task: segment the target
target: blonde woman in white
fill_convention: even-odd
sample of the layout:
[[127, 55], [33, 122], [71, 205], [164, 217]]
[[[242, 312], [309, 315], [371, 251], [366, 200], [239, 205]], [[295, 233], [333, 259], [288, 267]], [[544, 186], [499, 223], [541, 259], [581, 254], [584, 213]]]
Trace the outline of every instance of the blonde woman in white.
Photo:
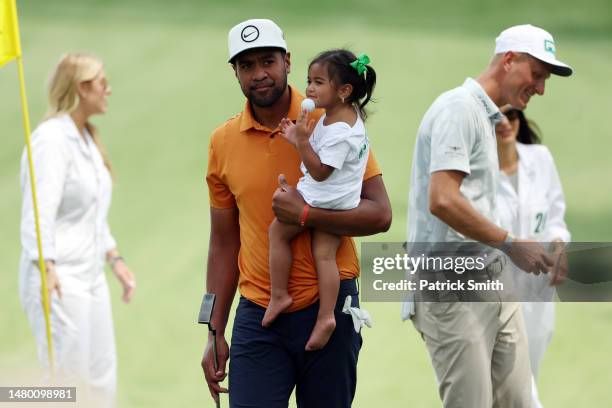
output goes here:
[[[560, 251], [571, 237], [564, 220], [565, 210], [565, 199], [557, 170], [550, 152], [540, 141], [534, 124], [527, 120], [523, 111], [508, 108], [503, 109], [505, 117], [496, 127], [497, 147], [501, 173], [497, 197], [497, 202], [501, 225], [518, 238], [529, 239], [551, 244], [551, 251]], [[537, 275], [528, 274], [517, 269], [513, 275], [519, 300], [525, 300], [522, 304], [523, 313], [528, 341], [530, 360], [533, 375], [532, 394], [533, 408], [541, 408], [541, 404], [535, 383], [544, 354], [553, 334], [555, 314], [555, 306], [553, 302], [554, 284], [561, 283], [562, 277], [553, 273]]]
[[[115, 406], [116, 382], [116, 355], [110, 297], [104, 271], [106, 261], [123, 287], [123, 300], [128, 303], [134, 294], [135, 282], [133, 275], [118, 251], [116, 242], [111, 234], [107, 220], [111, 199], [112, 181], [110, 165], [95, 128], [90, 121], [91, 116], [105, 113], [110, 90], [101, 61], [91, 54], [71, 53], [63, 56], [53, 72], [49, 84], [49, 113], [32, 134], [32, 148], [40, 215], [43, 253], [47, 270], [47, 282], [51, 306], [51, 326], [57, 376], [61, 382], [77, 386], [78, 400], [90, 406]], [[44, 365], [48, 365], [47, 344], [40, 288], [40, 274], [37, 265], [38, 255], [27, 157], [24, 150], [21, 163], [22, 208], [21, 231], [22, 252], [20, 264], [20, 298], [34, 334], [40, 360]]]

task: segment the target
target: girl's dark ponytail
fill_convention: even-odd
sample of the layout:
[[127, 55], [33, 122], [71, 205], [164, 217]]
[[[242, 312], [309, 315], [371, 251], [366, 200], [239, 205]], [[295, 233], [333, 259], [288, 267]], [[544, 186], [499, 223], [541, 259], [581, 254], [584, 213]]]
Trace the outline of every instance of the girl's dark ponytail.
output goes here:
[[364, 84], [366, 95], [364, 100], [359, 103], [359, 107], [361, 115], [365, 118], [366, 114], [364, 108], [371, 99], [372, 101], [372, 96], [376, 83], [376, 73], [374, 69], [370, 65], [366, 65], [366, 72], [364, 73], [365, 77]]

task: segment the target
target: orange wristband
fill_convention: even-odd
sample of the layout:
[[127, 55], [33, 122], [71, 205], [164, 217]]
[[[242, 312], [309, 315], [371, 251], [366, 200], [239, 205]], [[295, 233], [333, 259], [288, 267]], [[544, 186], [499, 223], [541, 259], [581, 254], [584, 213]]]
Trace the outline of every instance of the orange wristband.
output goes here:
[[299, 220], [299, 225], [302, 227], [304, 227], [306, 222], [310, 206], [307, 204], [304, 205], [303, 210]]

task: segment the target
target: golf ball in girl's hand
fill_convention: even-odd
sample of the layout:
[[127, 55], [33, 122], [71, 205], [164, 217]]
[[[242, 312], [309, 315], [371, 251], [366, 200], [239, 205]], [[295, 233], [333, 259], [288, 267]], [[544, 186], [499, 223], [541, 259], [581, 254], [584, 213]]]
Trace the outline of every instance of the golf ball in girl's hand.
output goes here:
[[313, 100], [307, 98], [303, 100], [301, 104], [302, 111], [311, 112], [315, 109], [315, 104]]

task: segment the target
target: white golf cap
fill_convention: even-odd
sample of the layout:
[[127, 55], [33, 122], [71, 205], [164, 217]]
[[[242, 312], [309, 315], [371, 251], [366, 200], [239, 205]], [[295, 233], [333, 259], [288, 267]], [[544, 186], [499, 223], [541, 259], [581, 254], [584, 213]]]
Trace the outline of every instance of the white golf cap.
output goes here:
[[529, 24], [524, 24], [511, 27], [501, 32], [496, 41], [495, 54], [504, 53], [509, 51], [526, 53], [551, 66], [551, 73], [561, 76], [570, 76], [574, 70], [570, 66], [556, 59], [555, 53], [556, 51], [554, 39], [550, 33], [540, 28]]
[[252, 19], [240, 23], [233, 27], [229, 32], [228, 36], [229, 62], [233, 60], [235, 56], [244, 51], [256, 48], [261, 48], [270, 47], [282, 49], [286, 51], [287, 47], [283, 32], [277, 24], [268, 19]]

